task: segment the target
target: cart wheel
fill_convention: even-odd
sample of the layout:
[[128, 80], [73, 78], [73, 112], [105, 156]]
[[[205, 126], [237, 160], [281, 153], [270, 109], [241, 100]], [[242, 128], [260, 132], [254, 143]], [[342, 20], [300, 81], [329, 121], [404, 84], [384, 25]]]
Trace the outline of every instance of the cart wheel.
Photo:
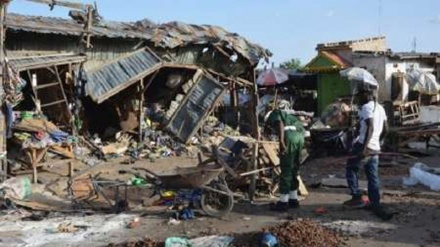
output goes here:
[[[208, 215], [212, 217], [221, 217], [229, 213], [232, 209], [234, 205], [234, 198], [232, 194], [226, 195], [208, 190], [204, 190], [200, 202], [202, 210]], [[221, 184], [216, 184], [213, 188], [217, 190], [223, 191], [227, 193], [231, 191], [225, 185]]]

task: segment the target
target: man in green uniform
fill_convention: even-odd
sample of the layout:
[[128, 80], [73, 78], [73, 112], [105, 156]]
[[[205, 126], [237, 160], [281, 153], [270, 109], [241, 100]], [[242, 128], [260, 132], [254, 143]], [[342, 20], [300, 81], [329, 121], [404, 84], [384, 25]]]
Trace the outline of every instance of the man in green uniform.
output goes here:
[[276, 203], [270, 204], [270, 209], [274, 211], [280, 211], [284, 212], [291, 208], [299, 208], [298, 195], [297, 191], [299, 186], [298, 176], [298, 172], [300, 164], [300, 158], [304, 142], [304, 135], [305, 131], [301, 121], [296, 117], [281, 110], [274, 110], [269, 116], [266, 123], [278, 132], [280, 147], [280, 162], [281, 172], [279, 188], [280, 192], [280, 200]]

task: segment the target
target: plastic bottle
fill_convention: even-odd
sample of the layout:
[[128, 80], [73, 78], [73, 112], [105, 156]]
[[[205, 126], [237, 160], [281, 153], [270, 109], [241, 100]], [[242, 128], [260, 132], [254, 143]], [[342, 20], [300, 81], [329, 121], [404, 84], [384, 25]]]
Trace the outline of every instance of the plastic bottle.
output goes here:
[[266, 232], [261, 235], [260, 244], [261, 247], [279, 247], [277, 239], [273, 234]]

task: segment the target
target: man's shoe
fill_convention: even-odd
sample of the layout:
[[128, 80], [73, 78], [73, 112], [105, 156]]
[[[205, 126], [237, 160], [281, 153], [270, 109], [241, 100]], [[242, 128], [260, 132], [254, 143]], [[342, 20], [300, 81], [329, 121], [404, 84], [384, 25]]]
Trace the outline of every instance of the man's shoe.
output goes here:
[[375, 207], [370, 203], [371, 204], [367, 204], [363, 209], [369, 211], [374, 211]]
[[385, 221], [391, 220], [393, 218], [393, 214], [389, 212], [388, 212], [381, 206], [377, 206], [372, 209], [373, 213], [380, 218]]
[[278, 201], [280, 202], [270, 204], [270, 210], [272, 211], [283, 212], [287, 212], [289, 208], [289, 203], [285, 202], [282, 202]]
[[351, 197], [353, 198], [349, 200], [344, 202], [343, 204], [348, 207], [355, 209], [358, 209], [363, 208], [369, 204], [361, 198], [363, 197], [359, 197], [355, 196], [356, 197]]
[[299, 201], [296, 199], [289, 199], [289, 203], [288, 201], [289, 208], [295, 209], [300, 207]]

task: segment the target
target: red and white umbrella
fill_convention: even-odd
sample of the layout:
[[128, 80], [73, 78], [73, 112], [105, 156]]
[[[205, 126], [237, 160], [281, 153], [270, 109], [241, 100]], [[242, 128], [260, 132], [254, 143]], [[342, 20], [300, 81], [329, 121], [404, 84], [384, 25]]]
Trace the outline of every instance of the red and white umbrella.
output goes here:
[[289, 79], [288, 76], [287, 72], [281, 69], [276, 68], [272, 68], [264, 71], [258, 76], [256, 83], [261, 86], [273, 86], [284, 83], [285, 82]]

